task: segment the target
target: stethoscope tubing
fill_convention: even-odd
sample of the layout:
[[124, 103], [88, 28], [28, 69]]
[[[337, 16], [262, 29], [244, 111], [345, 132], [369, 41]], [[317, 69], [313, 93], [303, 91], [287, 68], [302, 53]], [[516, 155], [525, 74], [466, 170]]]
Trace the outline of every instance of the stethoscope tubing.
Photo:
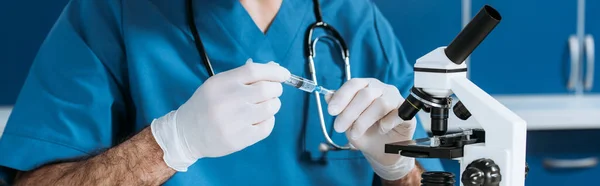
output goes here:
[[[314, 10], [316, 22], [312, 24], [309, 27], [306, 33], [306, 49], [311, 80], [313, 80], [318, 85], [314, 59], [316, 55], [315, 47], [319, 40], [326, 39], [332, 40], [340, 49], [344, 64], [345, 80], [347, 81], [351, 79], [351, 70], [349, 61], [349, 51], [344, 39], [341, 36], [337, 30], [322, 20], [322, 17], [319, 0], [313, 0], [314, 4]], [[194, 43], [199, 54], [210, 77], [214, 76], [215, 72], [209, 58], [198, 31], [195, 21], [195, 15], [193, 5], [193, 0], [187, 0], [186, 7], [187, 5], [187, 15], [188, 23], [194, 39]], [[331, 138], [328, 132], [324, 119], [324, 113], [322, 108], [321, 97], [319, 93], [314, 92], [322, 131], [328, 145], [324, 147], [325, 143], [321, 143], [319, 147], [320, 151], [341, 150], [356, 150], [350, 143], [344, 146], [336, 144]], [[322, 28], [330, 33], [331, 35], [320, 36], [312, 40], [313, 31], [318, 28]]]

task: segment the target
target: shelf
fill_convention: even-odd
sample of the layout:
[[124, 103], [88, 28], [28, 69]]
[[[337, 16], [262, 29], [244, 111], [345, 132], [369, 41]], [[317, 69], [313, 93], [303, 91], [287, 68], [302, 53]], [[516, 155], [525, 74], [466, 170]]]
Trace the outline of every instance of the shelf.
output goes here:
[[[527, 126], [528, 130], [559, 130], [582, 129], [600, 129], [600, 95], [586, 95], [582, 96], [570, 95], [529, 95], [525, 96], [494, 96], [498, 101], [514, 112], [527, 122]], [[460, 120], [451, 112], [448, 123], [449, 131], [457, 131], [463, 128], [480, 128], [478, 124], [471, 118], [466, 121]], [[428, 113], [420, 112], [419, 117], [423, 123], [430, 123], [430, 119]], [[430, 126], [425, 124], [424, 127], [428, 132]]]

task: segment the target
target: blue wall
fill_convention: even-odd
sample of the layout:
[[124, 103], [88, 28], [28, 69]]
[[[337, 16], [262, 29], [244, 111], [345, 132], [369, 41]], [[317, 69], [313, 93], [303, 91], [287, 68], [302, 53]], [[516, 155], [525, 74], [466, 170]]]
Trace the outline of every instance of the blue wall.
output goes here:
[[388, 20], [393, 27], [395, 34], [401, 42], [406, 53], [407, 57], [410, 62], [415, 63], [418, 58], [438, 47], [448, 45], [452, 40], [461, 30], [461, 1], [457, 0], [372, 0], [378, 7], [382, 13]]
[[0, 88], [0, 105], [12, 105], [16, 100], [18, 94], [39, 47], [68, 0], [6, 0], [0, 2]]

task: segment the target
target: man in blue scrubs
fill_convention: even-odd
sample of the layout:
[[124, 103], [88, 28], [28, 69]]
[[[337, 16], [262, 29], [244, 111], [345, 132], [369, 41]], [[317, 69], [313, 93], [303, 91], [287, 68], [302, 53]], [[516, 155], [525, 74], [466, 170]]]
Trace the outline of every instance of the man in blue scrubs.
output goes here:
[[[370, 185], [376, 172], [385, 185], [419, 185], [420, 171], [442, 168], [437, 160], [418, 160], [421, 166], [411, 158], [383, 153], [383, 144], [426, 136], [423, 128], [414, 121], [402, 121], [397, 116], [397, 108], [412, 85], [412, 70], [389, 24], [373, 4], [365, 0], [321, 1], [323, 19], [338, 30], [350, 49], [353, 80], [344, 83], [338, 47], [326, 43], [318, 45], [316, 61], [317, 78], [322, 86], [338, 90], [327, 99], [327, 122], [333, 140], [340, 144], [350, 142], [359, 150], [321, 152], [318, 145], [325, 140], [320, 129], [313, 95], [280, 84], [292, 74], [307, 77], [304, 35], [308, 26], [315, 21], [312, 0], [239, 1], [235, 0], [210, 1], [194, 0], [195, 20], [207, 53], [217, 74], [209, 78], [188, 28], [184, 0], [71, 0], [41, 47], [0, 141], [0, 165], [21, 171], [15, 182], [24, 185], [286, 185]], [[325, 35], [321, 30], [314, 35]]]

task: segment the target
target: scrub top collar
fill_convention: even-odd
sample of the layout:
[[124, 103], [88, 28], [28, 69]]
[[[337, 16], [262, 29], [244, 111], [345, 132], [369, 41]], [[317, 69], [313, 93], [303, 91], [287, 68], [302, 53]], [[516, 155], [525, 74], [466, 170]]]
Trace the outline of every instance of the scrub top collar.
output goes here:
[[[255, 54], [259, 52], [268, 59], [254, 59], [255, 61], [272, 60], [278, 62], [284, 66], [290, 49], [299, 47], [291, 47], [294, 45], [304, 45], [304, 43], [294, 42], [297, 37], [304, 37], [307, 28], [304, 28], [308, 21], [314, 21], [313, 15], [312, 2], [297, 0], [283, 1], [281, 6], [273, 21], [265, 34], [258, 28], [252, 18], [239, 1], [208, 1], [194, 2], [195, 19], [201, 37], [209, 37], [211, 36], [203, 33], [212, 32], [214, 33], [214, 29], [218, 29], [222, 35], [221, 39], [226, 38], [230, 39], [248, 56], [259, 56]], [[207, 46], [207, 54], [211, 59], [211, 51], [218, 50]], [[214, 69], [218, 73], [229, 69]], [[265, 52], [272, 53], [265, 56]]]

